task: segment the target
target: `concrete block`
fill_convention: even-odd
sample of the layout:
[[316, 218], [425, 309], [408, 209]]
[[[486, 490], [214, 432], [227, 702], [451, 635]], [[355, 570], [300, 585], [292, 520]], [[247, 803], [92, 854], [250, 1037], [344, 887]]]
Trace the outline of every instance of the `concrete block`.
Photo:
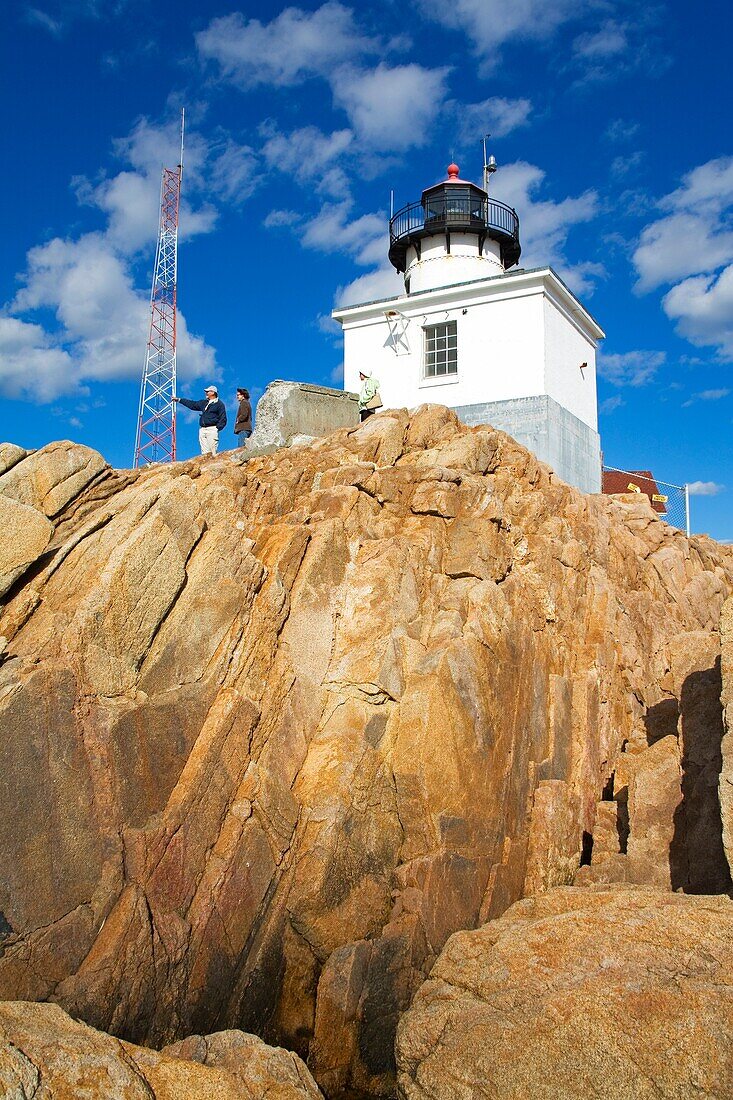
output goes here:
[[291, 445], [299, 439], [321, 437], [339, 429], [357, 427], [359, 422], [358, 395], [351, 393], [310, 384], [277, 380], [269, 384], [256, 408], [255, 429], [246, 446], [245, 451], [263, 453], [276, 448]]
[[529, 397], [455, 407], [454, 411], [462, 421], [470, 426], [488, 424], [507, 433], [535, 454], [537, 458], [551, 467], [563, 481], [588, 493], [599, 493], [601, 489], [601, 455], [599, 434], [547, 395]]

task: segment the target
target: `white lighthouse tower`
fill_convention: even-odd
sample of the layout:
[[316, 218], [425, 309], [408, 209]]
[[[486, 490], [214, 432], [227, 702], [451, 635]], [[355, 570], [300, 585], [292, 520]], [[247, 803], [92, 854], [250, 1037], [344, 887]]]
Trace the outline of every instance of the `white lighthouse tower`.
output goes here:
[[447, 179], [423, 191], [421, 199], [398, 210], [390, 220], [390, 262], [405, 277], [405, 295], [338, 309], [332, 314], [344, 327], [344, 389], [358, 391], [360, 372], [376, 376], [385, 407], [415, 407], [428, 401], [448, 405], [468, 425], [487, 423], [506, 431], [555, 469], [562, 479], [589, 493], [601, 491], [600, 441], [597, 428], [596, 347], [604, 332], [550, 267], [527, 270], [516, 267], [521, 253], [517, 211], [489, 196], [485, 185], [496, 164], [492, 157], [484, 173], [484, 188], [461, 179], [458, 165], [449, 165]]

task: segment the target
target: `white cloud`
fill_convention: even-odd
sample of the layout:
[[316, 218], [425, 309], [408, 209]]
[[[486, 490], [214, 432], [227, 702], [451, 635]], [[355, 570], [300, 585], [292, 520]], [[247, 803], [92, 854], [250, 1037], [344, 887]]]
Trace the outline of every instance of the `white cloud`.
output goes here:
[[151, 178], [136, 172], [123, 171], [111, 179], [105, 180], [96, 187], [92, 187], [87, 180], [78, 181], [77, 194], [80, 200], [96, 206], [108, 215], [108, 236], [118, 246], [133, 253], [155, 238], [159, 216], [160, 202], [159, 194], [160, 184], [156, 188]]
[[[329, 254], [339, 252], [346, 254], [356, 263], [364, 266], [377, 265], [377, 269], [366, 273], [347, 285], [339, 287], [336, 292], [336, 304], [340, 305], [392, 296], [404, 293], [404, 283], [387, 261], [389, 243], [387, 214], [367, 213], [351, 220], [353, 202], [349, 199], [338, 203], [326, 203], [316, 215], [307, 219], [291, 211], [272, 211], [264, 221], [268, 227], [297, 227], [300, 243], [305, 247]], [[322, 331], [328, 332], [332, 325], [322, 318], [317, 322]]]
[[25, 312], [52, 307], [61, 325], [81, 338], [92, 340], [103, 338], [114, 325], [115, 314], [119, 308], [124, 317], [129, 301], [129, 279], [124, 261], [110, 247], [103, 234], [89, 233], [74, 242], [57, 238], [28, 252], [24, 287], [18, 292], [14, 304], [14, 311]]
[[[51, 386], [55, 385], [58, 392], [72, 392], [79, 380], [106, 381], [137, 377], [141, 372], [149, 320], [148, 295], [135, 290], [129, 269], [124, 259], [115, 252], [103, 234], [86, 234], [76, 241], [55, 239], [30, 251], [24, 287], [19, 291], [13, 304], [14, 312], [26, 313], [38, 310], [51, 310], [60, 326], [59, 338], [73, 362], [67, 386], [59, 390], [54, 369], [55, 363], [51, 363]], [[177, 334], [179, 370], [182, 378], [195, 378], [214, 369], [214, 352], [200, 338], [189, 334], [184, 316], [179, 313]]]
[[660, 200], [658, 207], [667, 214], [644, 228], [632, 260], [639, 276], [637, 289], [643, 292], [688, 276], [712, 272], [722, 265], [733, 262], [733, 232], [729, 225], [728, 211], [733, 203], [733, 156], [713, 160], [696, 168], [684, 177], [682, 186]]
[[587, 0], [512, 0], [511, 4], [503, 0], [418, 0], [423, 13], [448, 28], [464, 31], [473, 42], [476, 52], [495, 64], [499, 57], [490, 57], [508, 40], [542, 40], [550, 38], [561, 25], [587, 9]]
[[733, 233], [722, 225], [717, 216], [690, 212], [676, 212], [645, 227], [633, 257], [633, 262], [639, 275], [637, 290], [645, 292], [665, 283], [670, 283], [685, 277], [709, 271], [733, 260]]
[[[157, 229], [161, 160], [166, 163], [172, 151], [166, 148], [178, 127], [155, 128], [143, 119], [126, 139], [116, 143], [117, 151], [129, 159], [136, 171], [127, 169], [94, 185], [86, 180], [75, 180], [80, 201], [94, 205], [106, 215], [106, 228], [74, 239], [56, 238], [29, 251], [21, 288], [4, 316], [0, 341], [0, 390], [5, 394], [49, 402], [63, 393], [77, 392], [84, 383], [139, 377], [142, 367], [149, 320], [149, 288], [135, 289], [131, 260], [147, 245], [151, 260]], [[188, 332], [185, 318], [178, 312], [178, 369], [183, 380], [215, 371], [215, 351], [200, 338]], [[210, 229], [216, 214], [208, 205], [195, 210], [187, 206], [181, 210], [181, 236]], [[192, 134], [192, 187], [202, 186], [206, 144]], [[53, 315], [55, 324], [50, 332], [37, 323], [36, 314]]]
[[662, 300], [663, 310], [676, 323], [676, 332], [697, 346], [715, 346], [722, 359], [733, 360], [733, 229], [730, 222], [733, 209], [733, 157], [720, 157], [700, 165], [684, 176], [680, 187], [661, 199], [657, 205], [664, 215], [644, 228], [632, 260], [638, 275], [637, 290], [644, 292], [666, 283], [675, 283]]
[[415, 63], [391, 67], [382, 62], [372, 70], [358, 70], [350, 66], [343, 66], [333, 74], [332, 83], [335, 104], [345, 110], [359, 139], [376, 151], [402, 150], [426, 144], [429, 136], [429, 127], [444, 103], [448, 68], [429, 69]]
[[291, 227], [299, 223], [303, 220], [303, 216], [297, 212], [292, 210], [273, 210], [264, 218], [263, 225], [267, 228], [272, 228]]
[[338, 287], [336, 292], [335, 303], [337, 307], [395, 297], [404, 294], [404, 282], [392, 266], [385, 263], [380, 267], [359, 277], [347, 285]]
[[41, 9], [30, 6], [25, 9], [25, 17], [28, 22], [41, 26], [58, 38], [78, 19], [100, 19], [105, 17], [108, 21], [124, 12], [128, 0], [49, 0], [49, 6], [55, 10], [55, 16]]
[[30, 7], [26, 9], [26, 18], [29, 23], [42, 27], [57, 38], [60, 35], [63, 29], [62, 23], [54, 18], [46, 12], [40, 9]]
[[332, 337], [341, 337], [342, 330], [341, 326], [330, 314], [320, 314], [316, 319], [316, 326], [324, 335]]
[[260, 162], [253, 148], [247, 145], [241, 145], [229, 139], [223, 149], [213, 159], [210, 177], [212, 187], [217, 194], [237, 207], [253, 194], [260, 182]]
[[636, 136], [640, 128], [639, 122], [633, 122], [620, 118], [618, 118], [609, 123], [604, 135], [607, 139], [613, 142], [618, 143], [629, 141]]
[[645, 153], [641, 150], [630, 151], [614, 158], [610, 166], [610, 173], [615, 179], [619, 180], [633, 172], [637, 172], [643, 163], [645, 158]]
[[628, 47], [628, 41], [626, 28], [612, 20], [608, 20], [598, 31], [581, 34], [574, 40], [573, 47], [575, 54], [584, 58], [595, 60], [599, 58], [607, 59], [625, 51]]
[[593, 279], [605, 273], [601, 265], [589, 261], [574, 268], [566, 263], [564, 249], [571, 226], [592, 220], [598, 210], [598, 197], [592, 189], [576, 197], [568, 197], [557, 202], [551, 200], [534, 198], [544, 182], [546, 173], [536, 166], [520, 161], [503, 167], [492, 179], [491, 194], [518, 210], [520, 217], [520, 237], [522, 244], [522, 265], [527, 266], [553, 265], [568, 283], [586, 292], [592, 287]]
[[267, 25], [256, 19], [247, 20], [238, 12], [213, 20], [206, 29], [195, 36], [201, 58], [217, 62], [224, 77], [246, 89], [263, 83], [278, 86], [293, 86], [312, 76], [328, 77], [335, 66], [359, 56], [380, 52], [380, 41], [362, 34], [355, 23], [353, 11], [340, 3], [328, 1], [312, 13], [293, 7], [286, 8]]
[[7, 398], [48, 402], [76, 388], [77, 380], [74, 361], [66, 350], [55, 345], [52, 337], [39, 325], [8, 316], [0, 316], [0, 393]]
[[286, 173], [304, 185], [315, 181], [318, 191], [336, 198], [345, 198], [349, 192], [349, 182], [345, 170], [340, 163], [353, 146], [354, 134], [349, 128], [326, 134], [314, 126], [307, 126], [287, 134], [271, 127], [264, 128], [267, 139], [262, 149], [262, 153], [269, 167]]
[[349, 201], [338, 204], [325, 204], [316, 216], [305, 222], [301, 240], [304, 246], [323, 252], [343, 252], [349, 254], [358, 264], [369, 265], [379, 261], [386, 255], [389, 245], [387, 218], [383, 215], [374, 213], [361, 216], [352, 221], [348, 221], [352, 205]]
[[617, 395], [616, 396], [610, 397], [601, 402], [599, 406], [599, 412], [603, 415], [609, 415], [619, 408], [625, 405], [624, 399]]
[[674, 211], [701, 207], [709, 213], [719, 213], [733, 201], [733, 157], [722, 157], [710, 161], [694, 169], [684, 177], [682, 186], [661, 200], [659, 204], [660, 208]]
[[647, 351], [636, 350], [624, 353], [615, 353], [599, 352], [597, 363], [598, 375], [614, 385], [619, 386], [629, 385], [635, 387], [643, 385], [651, 381], [657, 371], [666, 362], [666, 353], [662, 351]]
[[[311, 12], [290, 6], [267, 24], [236, 13], [215, 19], [195, 37], [201, 58], [217, 62], [224, 77], [245, 90], [260, 85], [291, 87], [315, 76], [330, 82], [336, 107], [344, 109], [365, 152], [408, 148], [426, 143], [426, 130], [444, 104], [447, 68], [431, 69], [415, 64], [391, 66], [382, 60], [372, 69], [361, 64], [367, 56], [384, 55], [405, 45], [405, 39], [396, 37], [389, 40], [364, 34], [358, 26], [352, 9], [332, 0]], [[273, 132], [265, 155], [271, 165], [288, 161], [296, 167], [300, 182], [317, 179], [323, 192], [338, 198], [348, 193], [348, 182], [341, 166], [333, 163], [353, 141], [355, 135], [344, 129], [327, 136], [312, 127], [305, 127], [288, 136]], [[305, 147], [305, 157], [296, 157], [295, 150], [288, 150], [286, 142]], [[309, 136], [315, 140], [311, 148], [307, 144]]]
[[577, 296], [593, 296], [598, 281], [608, 277], [608, 272], [603, 264], [591, 261], [584, 261], [573, 265], [560, 260], [557, 265], [559, 273], [570, 290]]
[[[175, 168], [180, 158], [180, 134], [178, 121], [174, 120], [164, 126], [156, 126], [144, 118], [137, 122], [129, 135], [113, 143], [117, 156], [130, 164], [134, 171], [127, 169], [95, 183], [84, 177], [77, 177], [72, 181], [80, 202], [97, 207], [107, 215], [106, 237], [118, 251], [129, 254], [135, 253], [156, 239], [160, 208], [161, 171], [163, 167]], [[212, 230], [216, 220], [216, 211], [208, 203], [194, 209], [185, 192], [197, 194], [205, 184], [221, 194], [219, 164], [222, 154], [212, 162], [211, 181], [207, 181], [205, 170], [210, 151], [204, 139], [194, 132], [187, 136], [184, 176], [179, 224], [179, 239], [184, 240]]]
[[724, 491], [725, 486], [711, 481], [695, 481], [688, 484], [688, 490], [690, 495], [707, 496], [714, 496]]
[[[159, 180], [162, 167], [174, 168], [180, 160], [180, 123], [178, 118], [173, 118], [166, 124], [158, 125], [143, 117], [138, 120], [129, 133], [113, 142], [114, 151], [117, 157], [145, 176], [151, 176]], [[202, 167], [207, 155], [207, 144], [202, 137], [189, 129], [185, 144], [185, 175], [200, 182]]]
[[716, 389], [710, 389], [702, 391], [695, 395], [699, 400], [708, 401], [714, 401], [719, 400], [729, 395], [731, 391], [727, 388], [718, 388]]
[[663, 39], [659, 32], [662, 21], [662, 8], [658, 5], [626, 5], [612, 1], [608, 3], [588, 3], [584, 6], [594, 17], [604, 10], [609, 13], [626, 9], [631, 17], [623, 21], [610, 17], [599, 25], [578, 35], [572, 43], [570, 63], [565, 67], [580, 69], [580, 75], [572, 86], [626, 77], [635, 72], [641, 73], [644, 79], [658, 76], [668, 68], [672, 59], [665, 54], [662, 44]]
[[511, 99], [495, 96], [474, 104], [467, 104], [452, 102], [450, 106], [458, 124], [460, 140], [465, 143], [476, 143], [489, 131], [493, 137], [500, 138], [520, 127], [528, 124], [531, 110], [531, 101], [525, 98]]
[[688, 278], [671, 289], [664, 297], [662, 303], [664, 311], [669, 317], [677, 322], [676, 331], [696, 346], [716, 346], [722, 359], [728, 361], [733, 360], [733, 264], [723, 270], [718, 277], [704, 275]]
[[729, 388], [719, 388], [715, 389], [710, 389], [692, 394], [690, 398], [682, 404], [683, 408], [689, 407], [698, 401], [718, 401], [728, 396], [731, 391]]

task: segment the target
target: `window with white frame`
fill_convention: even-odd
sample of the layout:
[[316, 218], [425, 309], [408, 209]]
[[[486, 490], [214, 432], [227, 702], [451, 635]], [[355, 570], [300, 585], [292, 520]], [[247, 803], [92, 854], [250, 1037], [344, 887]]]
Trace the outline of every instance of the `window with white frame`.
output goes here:
[[445, 323], [424, 327], [424, 367], [423, 376], [427, 379], [438, 378], [457, 374], [457, 321], [449, 321]]

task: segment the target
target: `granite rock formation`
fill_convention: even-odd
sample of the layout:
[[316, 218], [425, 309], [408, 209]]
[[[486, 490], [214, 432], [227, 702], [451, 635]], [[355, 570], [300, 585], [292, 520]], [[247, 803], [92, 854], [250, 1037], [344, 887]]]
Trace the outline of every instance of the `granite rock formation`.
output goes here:
[[575, 879], [577, 884], [627, 882], [699, 894], [721, 893], [732, 889], [729, 862], [733, 852], [724, 848], [725, 830], [721, 830], [721, 810], [726, 810], [726, 770], [723, 766], [723, 713], [721, 705], [721, 638], [725, 638], [726, 608], [721, 615], [720, 633], [692, 632], [675, 637], [669, 645], [670, 667], [663, 683], [670, 695], [646, 712], [616, 759], [597, 809], [590, 866], [582, 867]]
[[[658, 518], [646, 500], [582, 496], [499, 431], [465, 428], [446, 408], [427, 406], [412, 414], [391, 410], [319, 441], [248, 460], [238, 452], [136, 472], [112, 471], [88, 449], [57, 443], [30, 455], [10, 453], [0, 492], [53, 525], [11, 572], [0, 624], [6, 650], [0, 672], [0, 911], [0, 997], [54, 1001], [87, 1023], [131, 1042], [158, 1045], [234, 1027], [300, 1052], [329, 1097], [391, 1096], [394, 1088], [394, 1035], [398, 1020], [452, 933], [485, 923], [527, 894], [570, 883], [582, 859], [590, 879], [624, 860], [649, 880], [693, 890], [727, 882], [717, 797], [720, 743], [702, 736], [703, 710], [721, 731], [718, 618], [733, 581], [733, 554], [706, 538], [687, 539]], [[709, 865], [698, 875], [696, 857], [709, 839]], [[631, 832], [613, 848], [624, 829], [624, 781]]]
[[285, 1050], [269, 1047], [256, 1037], [232, 1030], [204, 1037], [194, 1036], [159, 1053], [115, 1039], [72, 1019], [56, 1005], [0, 1001], [0, 1094], [7, 1100], [135, 1100], [266, 1100], [317, 1100], [322, 1096], [307, 1068], [297, 1056]]
[[722, 683], [721, 702], [723, 707], [724, 733], [721, 744], [721, 765], [719, 785], [719, 796], [722, 824], [722, 840], [728, 864], [733, 868], [733, 598], [729, 598], [724, 605], [721, 615], [720, 629], [721, 647], [721, 679]]
[[489, 1100], [606, 1100], [672, 1100], [692, 1096], [714, 1100], [733, 1094], [733, 903], [727, 896], [693, 897], [641, 888], [597, 888], [585, 890], [562, 887], [515, 904], [499, 919], [478, 930], [454, 934], [399, 1027], [397, 1046], [399, 1094], [402, 1100], [471, 1100], [479, 1095]]

